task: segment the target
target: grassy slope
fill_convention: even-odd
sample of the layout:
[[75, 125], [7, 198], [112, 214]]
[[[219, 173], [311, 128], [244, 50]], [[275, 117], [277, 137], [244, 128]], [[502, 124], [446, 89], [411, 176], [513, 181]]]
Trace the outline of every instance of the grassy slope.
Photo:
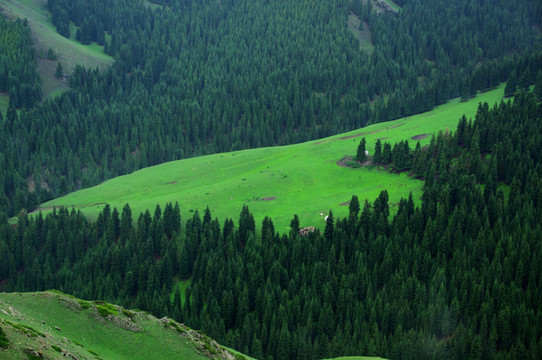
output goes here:
[[[48, 358], [63, 359], [62, 353], [54, 350], [52, 344], [80, 358], [92, 359], [96, 358], [111, 359], [177, 359], [198, 360], [207, 358], [198, 351], [191, 337], [196, 333], [180, 325], [186, 331], [183, 335], [170, 327], [166, 327], [157, 318], [135, 310], [132, 322], [119, 307], [118, 318], [140, 327], [141, 331], [137, 332], [130, 331], [118, 326], [111, 320], [102, 318], [97, 312], [93, 303], [89, 302], [90, 308], [81, 310], [78, 300], [65, 295], [51, 292], [42, 292], [38, 293], [0, 293], [0, 325], [6, 332], [12, 346], [6, 350], [0, 350], [0, 359], [26, 359], [25, 349], [31, 348], [44, 354]], [[31, 337], [16, 329], [5, 321], [29, 327], [44, 336]], [[203, 338], [204, 343], [210, 341]]]
[[[46, 56], [48, 48], [52, 48], [56, 52], [64, 70], [64, 74], [70, 74], [77, 63], [78, 64], [91, 68], [103, 68], [113, 63], [113, 58], [103, 53], [103, 47], [94, 43], [90, 45], [83, 45], [72, 39], [68, 39], [57, 33], [55, 27], [50, 23], [51, 15], [45, 8], [46, 0], [2, 0], [0, 3], [0, 9], [7, 15], [12, 18], [26, 18], [31, 29], [37, 54], [40, 54], [40, 49], [43, 51], [43, 55]], [[57, 62], [44, 59], [38, 59], [38, 68], [42, 82], [42, 91], [45, 96], [52, 96], [62, 91], [68, 89], [66, 85], [55, 78], [54, 73]]]
[[395, 1], [389, 0], [382, 0], [391, 6], [395, 11], [398, 11], [402, 8], [394, 2]]
[[[391, 209], [403, 197], [407, 197], [410, 191], [419, 200], [423, 183], [404, 174], [397, 175], [375, 169], [355, 169], [340, 167], [335, 164], [342, 156], [354, 154], [361, 137], [347, 137], [363, 134], [367, 140], [369, 153], [373, 152], [375, 140], [383, 138], [392, 143], [421, 134], [432, 134], [445, 129], [455, 130], [459, 118], [464, 114], [473, 117], [479, 102], [494, 103], [502, 99], [503, 89], [503, 85], [497, 89], [481, 94], [467, 102], [460, 102], [456, 99], [429, 112], [390, 122], [372, 125], [365, 128], [321, 140], [281, 147], [264, 148], [219, 154], [171, 162], [148, 168], [110, 180], [98, 186], [75, 192], [43, 204], [41, 210], [46, 211], [55, 206], [74, 206], [93, 219], [106, 202], [120, 209], [128, 202], [136, 216], [146, 209], [153, 210], [157, 203], [162, 204], [178, 201], [185, 219], [195, 209], [203, 210], [209, 204], [213, 216], [222, 220], [227, 217], [237, 219], [243, 204], [248, 204], [259, 226], [264, 216], [271, 216], [278, 231], [285, 232], [294, 214], [298, 214], [302, 226], [312, 225], [323, 227], [325, 212], [331, 208], [336, 216], [345, 216], [348, 212], [348, 206], [340, 206], [356, 194], [362, 202], [366, 199], [373, 201], [383, 189], [389, 190]], [[420, 141], [422, 145], [429, 143], [430, 136]], [[267, 197], [276, 197], [269, 201], [257, 200]], [[416, 141], [410, 140], [411, 147]]]
[[360, 45], [360, 48], [369, 52], [372, 52], [374, 48], [371, 38], [371, 32], [368, 23], [364, 21], [361, 21], [361, 19], [353, 13], [350, 13], [348, 17], [348, 28], [358, 40]]

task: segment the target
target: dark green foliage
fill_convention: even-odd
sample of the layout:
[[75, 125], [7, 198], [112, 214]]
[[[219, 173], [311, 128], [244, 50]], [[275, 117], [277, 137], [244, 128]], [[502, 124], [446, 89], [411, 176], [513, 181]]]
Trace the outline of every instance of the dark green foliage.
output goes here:
[[366, 141], [365, 137], [363, 137], [358, 146], [356, 154], [356, 161], [360, 162], [364, 162], [367, 158], [366, 151]]
[[63, 76], [63, 70], [62, 66], [60, 62], [58, 62], [55, 72], [55, 76], [57, 79], [61, 79]]
[[51, 348], [57, 352], [61, 353], [62, 351], [62, 349], [58, 346], [53, 344], [52, 343]]
[[57, 55], [53, 49], [52, 48], [48, 48], [47, 57], [48, 60], [55, 61], [58, 59]]
[[345, 163], [346, 166], [353, 168], [360, 168], [362, 165], [357, 161], [352, 161], [350, 160]]
[[534, 89], [534, 94], [539, 98], [537, 99], [542, 100], [542, 71], [539, 71], [537, 77]]
[[82, 300], [78, 300], [78, 302], [82, 309], [85, 310], [89, 308], [90, 308], [90, 306], [89, 302]]
[[381, 141], [382, 140], [378, 139], [375, 145], [375, 149], [373, 157], [373, 162], [376, 163], [381, 163], [382, 161], [382, 146]]
[[[40, 80], [37, 72], [35, 60], [35, 52], [32, 48], [32, 41], [30, 30], [25, 22], [18, 19], [14, 22], [8, 21], [5, 17], [0, 14], [0, 92], [7, 92], [10, 98], [9, 106], [13, 108], [30, 108], [41, 99], [41, 93]], [[12, 130], [8, 128], [8, 133]]]
[[109, 315], [117, 315], [116, 309], [110, 305], [108, 304], [104, 304], [102, 305], [96, 305], [96, 308], [99, 313], [102, 317], [106, 317]]
[[2, 327], [0, 327], [0, 348], [4, 348], [4, 349], [9, 347], [9, 339], [8, 339], [6, 334]]
[[518, 82], [517, 76], [515, 70], [513, 70], [507, 80], [506, 86], [504, 92], [505, 97], [510, 97], [514, 95], [516, 91], [517, 87], [517, 80]]

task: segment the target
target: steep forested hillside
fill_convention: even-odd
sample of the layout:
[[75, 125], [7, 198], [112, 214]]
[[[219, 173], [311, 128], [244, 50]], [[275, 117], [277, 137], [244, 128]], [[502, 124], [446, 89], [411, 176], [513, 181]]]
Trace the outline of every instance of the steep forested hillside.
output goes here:
[[[37, 73], [35, 59], [36, 55], [31, 46], [32, 42], [29, 29], [25, 22], [19, 21], [11, 22], [0, 15], [0, 93], [5, 92], [9, 97], [9, 102], [10, 112], [8, 121], [12, 120], [14, 109], [19, 107], [30, 108], [41, 99], [40, 79]], [[2, 111], [0, 111], [0, 123], [4, 123]], [[8, 134], [11, 134], [12, 128], [8, 128]]]
[[[147, 6], [136, 0], [88, 1], [48, 0], [47, 5], [59, 33], [64, 34], [76, 25], [78, 38], [83, 43], [94, 41], [104, 44], [106, 52], [115, 56], [116, 64], [102, 73], [90, 69], [76, 68], [69, 81], [75, 90], [9, 120], [14, 125], [1, 134], [0, 145], [9, 173], [1, 180], [4, 213], [15, 214], [23, 208], [32, 209], [37, 199], [42, 200], [150, 165], [184, 157], [243, 148], [298, 142], [360, 127], [367, 123], [392, 119], [426, 110], [455, 96], [467, 97], [507, 79], [512, 69], [528, 83], [533, 83], [542, 63], [535, 26], [541, 17], [541, 6], [537, 0], [514, 2], [500, 0], [491, 2], [414, 0], [401, 2], [403, 6], [399, 12], [372, 10], [371, 2], [338, 0], [330, 1], [166, 1], [164, 6]], [[352, 12], [370, 28], [374, 47], [370, 53], [360, 49], [357, 39], [348, 29], [347, 17]], [[29, 189], [28, 182], [38, 185]]]
[[[310, 359], [352, 354], [377, 355], [391, 358], [510, 359], [539, 359], [542, 355], [542, 241], [542, 155], [542, 102], [533, 93], [519, 92], [515, 100], [491, 108], [481, 103], [474, 121], [462, 118], [455, 133], [439, 133], [425, 149], [407, 150], [402, 143], [392, 149], [405, 168], [426, 179], [422, 205], [416, 208], [411, 198], [400, 201], [397, 215], [390, 219], [387, 191], [383, 191], [373, 203], [361, 203], [353, 196], [348, 218], [336, 219], [330, 213], [323, 233], [303, 231], [297, 216], [293, 216], [289, 234], [277, 234], [269, 217], [263, 220], [261, 235], [255, 233], [255, 222], [247, 206], [242, 209], [237, 225], [229, 218], [223, 225], [212, 219], [208, 209], [201, 215], [197, 212], [181, 226], [179, 206], [170, 204], [139, 216], [136, 228], [128, 205], [120, 212], [107, 206], [94, 224], [78, 213], [62, 209], [46, 216], [28, 217], [21, 213], [17, 228], [9, 226], [4, 216], [0, 230], [0, 280], [1, 289], [25, 291], [55, 288], [86, 298], [98, 298], [148, 310], [159, 316], [167, 314], [205, 332], [219, 341], [259, 358], [288, 359]], [[171, 279], [184, 279], [182, 293]]]

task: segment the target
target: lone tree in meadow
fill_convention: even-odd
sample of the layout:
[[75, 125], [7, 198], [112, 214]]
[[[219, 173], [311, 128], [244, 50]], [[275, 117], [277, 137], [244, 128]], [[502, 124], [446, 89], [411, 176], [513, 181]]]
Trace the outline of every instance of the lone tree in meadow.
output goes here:
[[367, 160], [366, 143], [366, 139], [364, 138], [363, 137], [359, 144], [357, 149], [356, 160], [360, 162], [363, 162]]
[[63, 76], [63, 69], [61, 64], [60, 61], [59, 61], [57, 65], [55, 73], [55, 77], [58, 79], [61, 79]]
[[378, 139], [375, 145], [375, 150], [373, 156], [373, 162], [378, 163], [380, 163], [382, 160], [382, 145], [380, 139]]

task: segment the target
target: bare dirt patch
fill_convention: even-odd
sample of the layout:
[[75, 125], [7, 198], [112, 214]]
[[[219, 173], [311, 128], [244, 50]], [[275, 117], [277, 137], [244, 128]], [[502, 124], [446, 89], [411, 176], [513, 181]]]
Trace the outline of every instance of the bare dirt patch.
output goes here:
[[175, 184], [178, 182], [176, 181], [169, 181], [171, 182], [167, 182], [166, 185]]
[[27, 178], [28, 192], [34, 192], [35, 190], [35, 184], [32, 178], [32, 176], [30, 176]]
[[258, 200], [260, 201], [271, 201], [276, 199], [276, 197], [274, 196], [269, 196], [271, 197], [265, 197]]
[[347, 165], [348, 162], [353, 161], [354, 161], [361, 165], [361, 167], [367, 166], [373, 164], [371, 160], [367, 160], [361, 163], [357, 161], [353, 160], [353, 156], [347, 156], [349, 157], [344, 157], [337, 161], [336, 164], [341, 167], [346, 167], [344, 168], [351, 167]]
[[430, 135], [428, 134], [418, 134], [420, 135], [416, 135], [411, 138], [414, 140], [420, 140], [428, 137]]
[[343, 158], [336, 162], [337, 165], [341, 167], [349, 167], [346, 164], [347, 162], [352, 160], [352, 156], [347, 157]]
[[340, 206], [348, 206], [350, 203], [350, 201], [346, 201], [348, 202], [344, 202], [340, 204], [338, 205]]
[[338, 138], [340, 139], [338, 140], [345, 140], [347, 139], [354, 138], [362, 136], [369, 134], [369, 133], [364, 132], [366, 133], [361, 133], [348, 136]]
[[[315, 145], [326, 143], [331, 141], [344, 140], [345, 140], [362, 136], [375, 134], [380, 132], [384, 132], [391, 129], [394, 129], [400, 126], [405, 125], [403, 124], [399, 124], [383, 129], [377, 130], [370, 132], [364, 132], [352, 135], [342, 137], [334, 139], [330, 139], [321, 141], [315, 143]], [[382, 139], [387, 139], [387, 137], [382, 137], [384, 138], [379, 138]]]

